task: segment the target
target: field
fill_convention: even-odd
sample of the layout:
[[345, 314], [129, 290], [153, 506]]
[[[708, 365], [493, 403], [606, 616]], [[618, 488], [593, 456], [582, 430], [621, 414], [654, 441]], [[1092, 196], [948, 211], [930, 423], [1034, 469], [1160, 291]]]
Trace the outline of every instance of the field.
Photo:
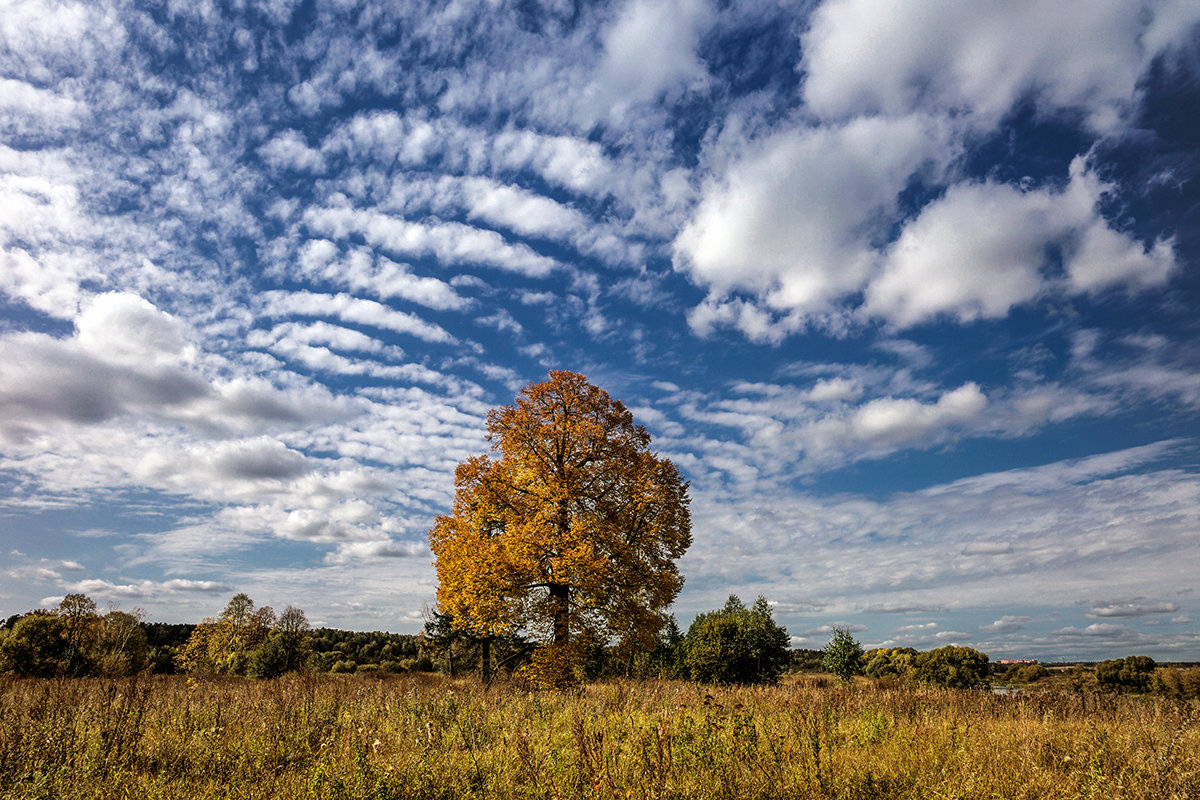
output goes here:
[[713, 688], [674, 682], [615, 682], [590, 685], [569, 693], [530, 693], [423, 674], [385, 680], [339, 676], [203, 680], [161, 676], [119, 680], [0, 678], [0, 797], [11, 798], [795, 798], [1200, 798], [1200, 705], [1157, 698], [1054, 693], [1010, 695], [922, 690], [864, 681], [845, 687], [820, 676], [803, 676], [770, 688]]

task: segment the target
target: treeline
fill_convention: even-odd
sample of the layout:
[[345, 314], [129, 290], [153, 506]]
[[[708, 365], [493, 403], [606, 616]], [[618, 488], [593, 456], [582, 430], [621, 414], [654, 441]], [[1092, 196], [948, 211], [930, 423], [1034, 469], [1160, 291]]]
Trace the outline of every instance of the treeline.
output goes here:
[[[476, 672], [489, 679], [497, 672], [516, 676], [529, 661], [535, 644], [518, 636], [482, 638], [434, 610], [421, 635], [311, 628], [304, 611], [290, 606], [277, 616], [270, 606], [257, 607], [245, 593], [238, 593], [217, 616], [195, 624], [143, 623], [140, 610], [99, 612], [94, 601], [82, 594], [70, 594], [54, 610], [40, 609], [6, 619], [0, 627], [0, 673], [42, 677], [122, 676], [141, 672], [272, 677], [290, 672], [384, 675], [394, 673], [435, 671], [453, 676]], [[1075, 691], [1145, 694], [1184, 698], [1200, 697], [1200, 668], [1161, 666], [1148, 656], [1134, 656], [1052, 671], [1040, 664], [994, 665], [983, 652], [953, 645], [922, 652], [910, 647], [864, 650], [848, 631], [836, 628], [824, 650], [790, 649], [786, 629], [774, 622], [769, 604], [760, 596], [749, 608], [735, 595], [720, 609], [698, 615], [685, 634], [670, 616], [652, 641], [631, 647], [594, 642], [587, 644], [579, 678], [670, 678], [717, 684], [773, 684], [789, 672], [828, 672], [848, 681], [855, 676], [951, 688], [984, 688], [992, 682], [1029, 685], [1043, 682]]]
[[232, 674], [265, 677], [289, 671], [348, 673], [378, 673], [435, 670], [434, 653], [424, 636], [379, 632], [360, 632], [323, 628], [311, 630], [303, 610], [290, 607], [277, 617], [270, 607], [255, 608], [248, 595], [236, 595], [220, 615], [197, 624], [144, 622], [141, 610], [100, 613], [94, 601], [82, 594], [71, 594], [53, 609], [39, 609], [9, 617], [0, 624], [0, 674], [45, 677], [122, 676], [145, 671], [156, 673]]

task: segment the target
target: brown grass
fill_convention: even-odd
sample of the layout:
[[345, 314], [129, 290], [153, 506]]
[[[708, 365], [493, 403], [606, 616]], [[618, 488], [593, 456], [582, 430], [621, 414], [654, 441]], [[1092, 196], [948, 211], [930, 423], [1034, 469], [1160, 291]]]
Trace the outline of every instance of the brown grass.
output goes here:
[[591, 685], [572, 693], [533, 693], [417, 675], [390, 680], [292, 677], [271, 681], [166, 678], [49, 680], [0, 678], [0, 796], [7, 798], [1033, 798], [1200, 798], [1200, 705], [1163, 699], [1046, 693], [1013, 696], [922, 690], [864, 681], [848, 686], [811, 676], [777, 688], [716, 688], [673, 682], [619, 682]]

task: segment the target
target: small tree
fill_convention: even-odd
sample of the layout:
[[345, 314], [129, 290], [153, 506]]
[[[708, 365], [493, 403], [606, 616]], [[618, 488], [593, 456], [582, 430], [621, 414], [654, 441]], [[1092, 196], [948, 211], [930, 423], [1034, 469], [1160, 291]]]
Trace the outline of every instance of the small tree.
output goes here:
[[1097, 684], [1102, 690], [1124, 692], [1144, 692], [1148, 690], [1157, 665], [1149, 656], [1130, 656], [1125, 658], [1099, 662], [1095, 669]]
[[830, 640], [824, 649], [822, 662], [825, 669], [843, 681], [849, 681], [853, 676], [862, 674], [864, 669], [864, 652], [862, 646], [852, 635], [848, 629], [840, 627], [835, 627]]
[[102, 628], [96, 647], [96, 661], [98, 672], [108, 676], [120, 676], [133, 674], [144, 668], [148, 662], [149, 652], [146, 633], [141, 624], [140, 617], [141, 612], [137, 610], [133, 613], [114, 610], [102, 617]]
[[306, 660], [306, 638], [309, 634], [311, 627], [304, 611], [296, 607], [289, 605], [280, 616], [274, 627], [284, 656], [284, 672], [298, 671]]
[[183, 671], [204, 674], [245, 674], [251, 654], [262, 644], [276, 621], [272, 607], [264, 606], [256, 611], [250, 597], [244, 593], [238, 593], [230, 601], [217, 619], [206, 619], [196, 626], [191, 635], [176, 657], [176, 663]]
[[919, 653], [915, 658], [912, 678], [919, 682], [946, 688], [960, 688], [964, 689], [981, 688], [987, 685], [990, 669], [989, 656], [972, 648], [961, 646], [946, 646], [933, 650]]
[[63, 619], [45, 611], [34, 611], [20, 618], [11, 629], [5, 630], [0, 639], [0, 672], [12, 672], [18, 675], [37, 677], [53, 677], [62, 673], [64, 664], [71, 648], [66, 624]]
[[683, 672], [689, 679], [707, 683], [776, 683], [789, 658], [788, 647], [789, 639], [786, 629], [774, 622], [769, 604], [761, 595], [749, 610], [736, 595], [731, 595], [721, 610], [698, 615], [681, 642]]
[[883, 648], [867, 651], [864, 655], [865, 666], [864, 671], [867, 676], [875, 678], [893, 678], [904, 679], [910, 676], [914, 668], [914, 660], [918, 653], [916, 649], [909, 647], [887, 649]]
[[63, 620], [68, 644], [62, 667], [65, 674], [72, 676], [82, 676], [91, 672], [94, 664], [94, 652], [102, 627], [101, 619], [95, 602], [84, 594], [75, 593], [66, 595], [55, 611], [56, 615]]

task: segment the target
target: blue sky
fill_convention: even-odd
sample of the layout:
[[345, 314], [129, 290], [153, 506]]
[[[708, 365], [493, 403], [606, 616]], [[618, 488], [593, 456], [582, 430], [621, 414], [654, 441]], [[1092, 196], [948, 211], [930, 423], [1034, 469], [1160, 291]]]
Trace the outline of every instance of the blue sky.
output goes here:
[[969, 644], [1001, 657], [1200, 659], [1200, 340], [1195, 310], [1200, 300], [1200, 6], [1190, 0], [707, 2], [232, 2], [4, 0], [0, 37], [0, 612], [17, 613], [77, 591], [161, 621], [194, 621], [217, 612], [236, 590], [277, 608], [297, 604], [319, 625], [414, 632], [437, 587], [425, 533], [451, 501], [454, 464], [484, 449], [483, 415], [553, 369], [577, 370], [624, 402], [692, 482], [694, 545], [680, 564], [687, 581], [674, 609], [683, 623], [733, 594], [768, 597], [797, 646], [820, 647], [839, 623], [869, 646]]

